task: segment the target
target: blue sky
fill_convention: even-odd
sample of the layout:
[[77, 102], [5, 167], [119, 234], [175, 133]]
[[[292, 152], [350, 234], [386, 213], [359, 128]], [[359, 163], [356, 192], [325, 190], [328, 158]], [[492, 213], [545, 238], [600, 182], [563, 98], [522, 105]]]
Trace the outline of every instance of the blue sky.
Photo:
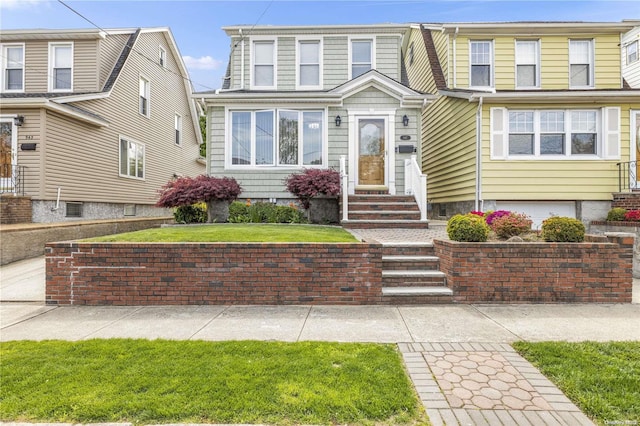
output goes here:
[[[79, 1], [65, 0], [66, 4], [102, 28], [167, 26], [171, 29], [189, 70], [196, 92], [220, 87], [230, 49], [228, 39], [220, 27], [237, 24], [257, 25], [309, 25], [429, 22], [526, 21], [620, 21], [624, 19], [640, 19], [640, 1], [490, 1], [474, 0], [470, 1], [392, 0], [372, 0], [346, 1], [342, 0], [304, 1], [267, 0], [261, 1], [225, 1], [211, 0], [189, 1], [131, 1], [121, 0], [101, 1], [87, 0]], [[92, 25], [55, 0], [0, 0], [0, 29], [52, 28], [91, 28]]]

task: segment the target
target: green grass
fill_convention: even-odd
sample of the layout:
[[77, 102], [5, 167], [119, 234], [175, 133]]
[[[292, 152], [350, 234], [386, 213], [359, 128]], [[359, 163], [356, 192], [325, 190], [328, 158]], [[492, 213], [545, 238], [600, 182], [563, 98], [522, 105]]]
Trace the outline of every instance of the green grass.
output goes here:
[[0, 420], [5, 421], [55, 422], [214, 423], [329, 424], [422, 424], [427, 422], [394, 345], [310, 342], [290, 343], [245, 341], [231, 342], [177, 341], [112, 339], [75, 342], [53, 341], [14, 341], [0, 344], [0, 365], [2, 377], [0, 392]]
[[81, 241], [100, 242], [324, 242], [328, 243], [357, 242], [356, 237], [339, 227], [311, 225], [275, 224], [218, 224], [215, 225], [181, 226], [161, 228], [155, 228], [139, 231], [86, 239]]
[[585, 342], [581, 343], [549, 342], [536, 343], [518, 342], [512, 346], [553, 382], [587, 415], [602, 425], [623, 422], [618, 424], [640, 424], [640, 342], [611, 342], [605, 343]]

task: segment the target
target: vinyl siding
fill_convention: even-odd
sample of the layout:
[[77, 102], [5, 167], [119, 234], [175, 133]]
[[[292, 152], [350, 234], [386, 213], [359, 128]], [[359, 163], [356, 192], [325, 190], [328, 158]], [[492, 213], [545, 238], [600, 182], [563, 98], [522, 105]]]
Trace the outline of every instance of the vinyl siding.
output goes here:
[[43, 93], [48, 91], [48, 41], [30, 41], [25, 43], [25, 92], [30, 93]]
[[385, 109], [398, 108], [399, 104], [398, 100], [382, 92], [375, 88], [371, 87], [361, 91], [358, 93], [344, 100], [343, 103], [345, 108], [364, 109], [368, 110], [371, 108]]
[[413, 44], [414, 59], [413, 64], [409, 63], [408, 51], [404, 53], [404, 59], [410, 86], [415, 90], [431, 93], [436, 93], [437, 89], [433, 75], [431, 71], [430, 65], [422, 34], [420, 29], [411, 29], [408, 45], [408, 50]]
[[400, 81], [401, 38], [390, 36], [376, 36], [376, 69], [383, 74], [391, 78]]
[[431, 31], [432, 36], [436, 50], [445, 79], [448, 87], [451, 87], [451, 77], [449, 65], [449, 61], [451, 60], [449, 53], [450, 45], [450, 40], [449, 36], [441, 32], [437, 31]]
[[[626, 49], [622, 47], [622, 62], [623, 76], [631, 87], [636, 88], [640, 88], [640, 59], [630, 64], [627, 64], [626, 57]], [[623, 46], [629, 43], [635, 40], [640, 40], [640, 25], [623, 36], [622, 41]], [[640, 56], [640, 42], [638, 42], [639, 46], [638, 45], [639, 54]]]
[[343, 36], [337, 37], [326, 36], [323, 40], [323, 46], [324, 54], [323, 58], [324, 64], [324, 89], [329, 90], [344, 83], [347, 79], [349, 66], [348, 61], [348, 46], [347, 37]]
[[[47, 112], [46, 199], [54, 199], [57, 187], [62, 187], [62, 200], [146, 204], [154, 204], [157, 198], [157, 190], [169, 180], [174, 173], [193, 176], [206, 172], [205, 168], [196, 162], [199, 150], [197, 139], [189, 108], [189, 98], [182, 78], [174, 73], [178, 73], [177, 64], [162, 33], [142, 33], [134, 47], [148, 58], [157, 58], [159, 44], [163, 44], [167, 51], [167, 70], [137, 54], [130, 56], [109, 98], [75, 103], [79, 107], [91, 111], [107, 119], [110, 123], [108, 127], [100, 128], [84, 124], [55, 113]], [[119, 134], [145, 145], [145, 180], [139, 180], [119, 176]], [[150, 119], [138, 114], [138, 85], [140, 72], [151, 81]], [[176, 112], [182, 116], [182, 146], [176, 146], [174, 142], [174, 118]]]
[[[535, 160], [491, 160], [490, 155], [490, 105], [484, 105], [483, 110], [482, 186], [483, 199], [488, 200], [603, 200], [607, 201], [611, 199], [611, 193], [618, 191], [618, 170], [616, 163], [629, 160], [630, 152], [630, 110], [640, 108], [640, 103], [621, 105], [605, 105], [621, 107], [621, 134], [621, 160], [557, 160], [553, 161]], [[542, 109], [558, 109], [557, 105], [541, 105], [535, 107]], [[584, 108], [584, 105], [567, 105], [562, 108]], [[521, 105], [512, 105], [514, 109], [521, 108]]]
[[423, 112], [423, 119], [426, 123], [423, 129], [422, 140], [422, 171], [427, 174], [427, 191], [429, 200], [434, 203], [473, 200], [475, 196], [476, 132], [476, 115], [477, 105], [466, 101], [445, 97], [441, 97]]
[[102, 89], [112, 71], [114, 66], [122, 51], [130, 35], [128, 34], [116, 34], [107, 36], [105, 39], [98, 42], [100, 51], [99, 59], [99, 89]]
[[278, 90], [295, 90], [296, 78], [296, 42], [294, 37], [279, 37], [277, 44], [278, 52], [277, 54]]
[[[24, 124], [20, 127], [14, 127], [17, 132], [17, 165], [25, 167], [23, 179], [25, 184], [25, 194], [31, 196], [38, 196], [40, 193], [40, 185], [42, 178], [42, 165], [41, 161], [42, 155], [45, 149], [45, 138], [42, 137], [43, 133], [44, 111], [37, 109], [19, 110], [21, 109], [8, 109], [2, 108], [2, 114], [13, 115], [20, 115], [24, 116]], [[24, 143], [36, 143], [36, 151], [24, 151], [19, 147]], [[27, 137], [33, 138], [27, 141]]]
[[[595, 45], [595, 88], [600, 89], [621, 88], [620, 74], [621, 70], [620, 63], [619, 34], [592, 36], [540, 36], [540, 45], [541, 89], [569, 89], [569, 39], [594, 39]], [[516, 36], [499, 36], [493, 37], [481, 36], [475, 37], [466, 35], [457, 37], [456, 44], [456, 61], [457, 87], [462, 88], [469, 87], [469, 40], [494, 40], [494, 87], [498, 90], [515, 90], [515, 39], [537, 39], [528, 35], [520, 37]]]

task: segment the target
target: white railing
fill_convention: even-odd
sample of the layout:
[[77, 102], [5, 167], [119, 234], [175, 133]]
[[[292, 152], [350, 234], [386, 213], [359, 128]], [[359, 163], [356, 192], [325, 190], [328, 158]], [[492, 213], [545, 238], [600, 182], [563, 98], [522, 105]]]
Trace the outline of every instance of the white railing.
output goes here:
[[340, 173], [341, 181], [342, 203], [342, 220], [347, 222], [348, 218], [348, 176], [346, 166], [346, 156], [341, 154], [340, 159]]
[[416, 155], [412, 155], [410, 159], [405, 159], [405, 195], [414, 195], [416, 201], [419, 207], [421, 214], [421, 220], [424, 221], [427, 219], [427, 176], [423, 174], [417, 160]]

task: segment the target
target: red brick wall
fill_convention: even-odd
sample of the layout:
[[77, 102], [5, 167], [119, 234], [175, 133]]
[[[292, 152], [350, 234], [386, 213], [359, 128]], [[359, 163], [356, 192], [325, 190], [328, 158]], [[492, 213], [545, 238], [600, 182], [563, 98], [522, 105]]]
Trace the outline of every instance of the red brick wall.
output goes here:
[[46, 300], [48, 304], [115, 305], [225, 304], [378, 304], [381, 299], [381, 246], [376, 244], [233, 243], [140, 244], [136, 243], [51, 243], [46, 245]]
[[632, 296], [632, 262], [634, 237], [626, 235], [621, 237], [609, 237], [609, 243], [596, 242], [576, 243], [465, 243], [434, 240], [436, 254], [440, 259], [440, 269], [447, 275], [447, 285], [454, 291], [454, 301], [462, 303], [487, 302], [524, 303], [572, 302], [583, 303], [630, 303]]
[[640, 209], [640, 192], [629, 192], [625, 193], [614, 193], [613, 195], [612, 208], [618, 207], [627, 209], [628, 210], [636, 210]]
[[15, 196], [11, 194], [5, 194], [0, 197], [0, 224], [9, 224], [32, 223], [32, 208], [31, 197], [19, 196]]

